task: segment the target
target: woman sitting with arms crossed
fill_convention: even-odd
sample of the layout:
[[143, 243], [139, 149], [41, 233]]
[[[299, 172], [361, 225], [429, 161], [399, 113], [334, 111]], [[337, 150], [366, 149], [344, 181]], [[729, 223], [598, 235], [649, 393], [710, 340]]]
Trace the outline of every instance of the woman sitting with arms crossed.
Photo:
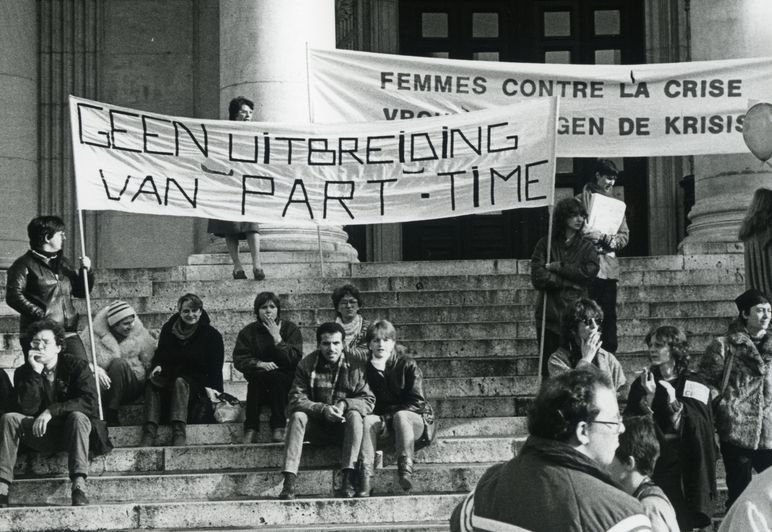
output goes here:
[[260, 292], [254, 301], [254, 311], [257, 319], [245, 327], [239, 332], [233, 352], [234, 367], [243, 374], [248, 383], [246, 412], [243, 443], [256, 443], [258, 435], [261, 401], [266, 401], [270, 404], [271, 414], [269, 422], [272, 430], [272, 441], [277, 442], [284, 441], [288, 396], [298, 362], [302, 357], [302, 338], [300, 330], [296, 324], [288, 320], [280, 320], [281, 306], [278, 296], [272, 292]]
[[365, 417], [363, 441], [360, 453], [360, 485], [357, 493], [358, 497], [368, 497], [371, 491], [370, 482], [377, 443], [391, 441], [396, 445], [399, 484], [406, 492], [412, 488], [413, 459], [415, 445], [428, 445], [433, 440], [436, 428], [432, 406], [425, 400], [422, 383], [422, 373], [413, 358], [405, 354], [403, 348], [396, 346], [396, 330], [388, 320], [378, 320], [369, 327], [366, 336], [370, 354], [366, 369], [368, 385], [376, 398], [374, 413]]
[[679, 527], [683, 530], [706, 527], [711, 523], [712, 499], [716, 497], [715, 461], [712, 414], [709, 401], [710, 391], [697, 374], [689, 370], [689, 346], [686, 335], [677, 327], [661, 326], [647, 333], [646, 339], [651, 365], [632, 383], [625, 410], [625, 416], [652, 415], [660, 448], [660, 455], [651, 478], [664, 492], [674, 507]]
[[203, 307], [202, 301], [196, 294], [188, 293], [179, 298], [177, 306], [178, 310], [162, 327], [157, 348], [152, 362], [144, 397], [146, 421], [140, 446], [153, 446], [162, 410], [162, 394], [170, 399], [169, 416], [172, 426], [173, 446], [181, 446], [186, 444], [186, 423], [210, 423], [214, 421], [212, 403], [217, 401], [217, 395], [223, 391], [222, 371], [224, 360], [224, 348], [222, 334], [210, 324], [210, 319]]
[[582, 298], [566, 308], [561, 319], [561, 346], [549, 357], [548, 364], [549, 376], [558, 375], [582, 366], [594, 366], [609, 375], [615, 390], [620, 394], [627, 380], [621, 365], [614, 355], [601, 348], [601, 334], [600, 329], [603, 318], [603, 313], [599, 305], [593, 300], [586, 298]]

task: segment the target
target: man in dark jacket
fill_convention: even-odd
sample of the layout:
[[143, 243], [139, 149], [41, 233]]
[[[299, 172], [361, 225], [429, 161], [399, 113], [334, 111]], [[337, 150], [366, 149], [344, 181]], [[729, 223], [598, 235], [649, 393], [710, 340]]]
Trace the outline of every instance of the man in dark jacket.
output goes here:
[[318, 349], [301, 360], [297, 367], [289, 397], [289, 419], [285, 445], [284, 482], [280, 498], [293, 500], [304, 438], [313, 443], [342, 443], [341, 463], [343, 482], [342, 494], [346, 497], [354, 497], [356, 493], [354, 472], [360, 449], [363, 435], [363, 418], [372, 412], [375, 399], [366, 381], [364, 364], [357, 360], [348, 360], [343, 352], [345, 332], [340, 324], [328, 322], [318, 326], [316, 333]]
[[83, 271], [87, 271], [89, 290], [93, 287], [93, 275], [90, 270], [90, 258], [83, 256], [80, 261], [80, 270], [75, 270], [68, 260], [62, 253], [63, 244], [66, 238], [64, 223], [61, 218], [54, 216], [41, 216], [33, 219], [28, 225], [27, 230], [31, 249], [15, 261], [7, 272], [6, 303], [20, 314], [20, 341], [23, 352], [26, 358], [29, 347], [24, 338], [26, 329], [32, 322], [43, 319], [50, 319], [64, 328], [66, 335], [65, 353], [88, 360], [88, 356], [81, 340], [77, 333], [78, 321], [78, 314], [72, 303], [72, 297], [85, 297], [86, 293], [83, 281]]
[[651, 530], [651, 524], [639, 502], [619, 489], [606, 472], [619, 443], [619, 434], [625, 430], [617, 405], [616, 394], [607, 375], [591, 368], [570, 371], [544, 382], [528, 418], [530, 436], [518, 456], [508, 462], [494, 466], [483, 475], [473, 492], [455, 509], [451, 518], [451, 530], [467, 532], [488, 530], [563, 531], [591, 531], [638, 532]]
[[27, 332], [30, 348], [25, 364], [16, 369], [14, 377], [19, 412], [7, 413], [0, 417], [0, 507], [8, 506], [8, 489], [14, 478], [13, 474], [20, 442], [33, 449], [45, 452], [67, 451], [69, 472], [72, 483], [72, 505], [77, 506], [88, 505], [88, 499], [85, 492], [89, 461], [89, 441], [92, 425], [90, 418], [96, 417], [97, 403], [96, 381], [87, 364], [84, 360], [62, 353], [64, 342], [64, 329], [51, 320], [41, 320], [30, 325]]

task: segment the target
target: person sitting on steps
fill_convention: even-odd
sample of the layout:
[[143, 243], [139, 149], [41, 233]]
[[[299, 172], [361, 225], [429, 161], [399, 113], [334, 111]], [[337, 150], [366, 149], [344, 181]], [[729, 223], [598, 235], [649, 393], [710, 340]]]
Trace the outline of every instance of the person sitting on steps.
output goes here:
[[317, 444], [335, 443], [341, 445], [341, 464], [343, 483], [341, 495], [348, 498], [354, 497], [356, 493], [355, 467], [362, 443], [363, 429], [363, 418], [372, 412], [375, 398], [366, 381], [364, 364], [357, 360], [349, 360], [344, 353], [345, 331], [340, 324], [327, 322], [320, 325], [316, 331], [317, 349], [302, 359], [298, 365], [289, 396], [289, 420], [286, 440], [283, 473], [284, 481], [280, 499], [294, 499], [296, 494], [296, 482], [304, 440]]

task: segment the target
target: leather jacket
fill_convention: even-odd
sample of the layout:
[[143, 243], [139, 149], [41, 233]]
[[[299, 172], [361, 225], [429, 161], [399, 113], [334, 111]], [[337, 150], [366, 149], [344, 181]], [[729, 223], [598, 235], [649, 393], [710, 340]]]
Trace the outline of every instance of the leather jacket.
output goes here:
[[[78, 314], [72, 302], [72, 297], [85, 297], [85, 290], [79, 273], [61, 253], [52, 258], [47, 257], [33, 250], [30, 250], [15, 261], [7, 272], [6, 303], [20, 314], [20, 330], [22, 334], [32, 322], [45, 318], [49, 318], [63, 326], [67, 332], [77, 332]], [[89, 291], [93, 286], [93, 273], [88, 271]]]

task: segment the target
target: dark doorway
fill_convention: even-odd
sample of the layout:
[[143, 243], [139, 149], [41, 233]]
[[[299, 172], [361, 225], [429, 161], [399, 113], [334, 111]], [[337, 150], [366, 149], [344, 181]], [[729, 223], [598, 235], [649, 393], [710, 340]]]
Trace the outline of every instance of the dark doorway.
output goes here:
[[[605, 64], [632, 64], [644, 62], [644, 1], [638, 0], [401, 0], [399, 5], [400, 53], [406, 55], [482, 60], [547, 63]], [[468, 259], [481, 258], [529, 258], [537, 240], [547, 233], [547, 209], [542, 208], [504, 211], [499, 214], [466, 216], [460, 218], [403, 223], [403, 259], [408, 260]], [[647, 171], [645, 158], [614, 159], [621, 171], [615, 194], [627, 202], [627, 219], [631, 234], [630, 244], [620, 255], [648, 255], [648, 223]], [[557, 160], [556, 199], [579, 193], [590, 174], [593, 160], [576, 158]]]

